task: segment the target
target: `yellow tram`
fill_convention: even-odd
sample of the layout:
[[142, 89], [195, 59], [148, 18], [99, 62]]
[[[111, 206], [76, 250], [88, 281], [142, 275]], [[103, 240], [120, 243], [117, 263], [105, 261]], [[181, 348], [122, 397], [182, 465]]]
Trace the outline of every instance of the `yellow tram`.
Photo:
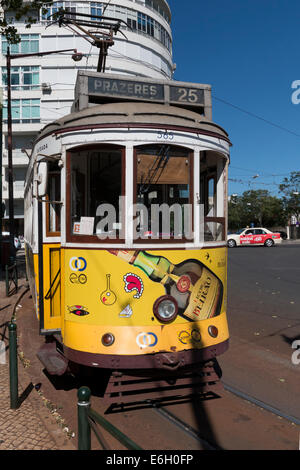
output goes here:
[[42, 335], [48, 339], [37, 355], [51, 374], [63, 374], [70, 363], [116, 371], [146, 371], [149, 376], [155, 371], [175, 372], [179, 374], [221, 354], [227, 349], [229, 337], [226, 315], [227, 273], [226, 222], [227, 218], [227, 177], [230, 143], [227, 133], [211, 120], [211, 86], [170, 81], [159, 81], [79, 71], [72, 113], [44, 127], [36, 139], [28, 169], [25, 192], [25, 244], [28, 276]]

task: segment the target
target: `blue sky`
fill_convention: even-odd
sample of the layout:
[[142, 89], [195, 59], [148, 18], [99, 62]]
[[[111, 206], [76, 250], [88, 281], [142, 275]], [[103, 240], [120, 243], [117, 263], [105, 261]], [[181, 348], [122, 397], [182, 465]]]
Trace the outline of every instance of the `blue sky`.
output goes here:
[[173, 57], [177, 67], [174, 78], [183, 81], [211, 84], [213, 97], [213, 120], [222, 126], [228, 132], [233, 145], [231, 151], [231, 163], [229, 173], [229, 194], [239, 194], [249, 189], [267, 189], [274, 195], [278, 195], [278, 184], [292, 171], [300, 171], [300, 104], [292, 104], [292, 83], [298, 79], [300, 84], [300, 2], [296, 0], [213, 0], [206, 2], [199, 0], [168, 0], [172, 13], [173, 47]]

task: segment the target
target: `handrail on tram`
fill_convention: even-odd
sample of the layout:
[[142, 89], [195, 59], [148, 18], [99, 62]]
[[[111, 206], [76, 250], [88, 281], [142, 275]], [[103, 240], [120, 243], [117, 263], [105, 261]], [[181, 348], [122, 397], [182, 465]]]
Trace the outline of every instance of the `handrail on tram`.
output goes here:
[[58, 277], [58, 276], [60, 273], [60, 267], [59, 269], [53, 280], [47, 293], [45, 296], [45, 298], [47, 301], [50, 297], [51, 299], [51, 292], [53, 285], [54, 287], [55, 282]]

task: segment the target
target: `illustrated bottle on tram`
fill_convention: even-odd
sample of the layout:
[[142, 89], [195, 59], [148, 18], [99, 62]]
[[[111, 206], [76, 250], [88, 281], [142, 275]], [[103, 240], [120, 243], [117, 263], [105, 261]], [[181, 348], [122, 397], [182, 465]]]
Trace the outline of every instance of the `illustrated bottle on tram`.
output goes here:
[[114, 292], [111, 290], [110, 283], [110, 274], [107, 274], [106, 277], [106, 289], [100, 294], [100, 298], [101, 302], [105, 305], [110, 306], [114, 304], [116, 300], [116, 296]]
[[161, 283], [165, 288], [167, 295], [171, 296], [176, 300], [178, 307], [178, 314], [190, 321], [197, 321], [213, 317], [220, 314], [223, 292], [223, 285], [219, 278], [201, 262], [195, 259], [188, 259], [176, 265], [171, 263], [167, 258], [150, 254], [144, 251], [136, 250], [113, 250], [108, 251], [129, 264], [139, 268], [153, 281]]

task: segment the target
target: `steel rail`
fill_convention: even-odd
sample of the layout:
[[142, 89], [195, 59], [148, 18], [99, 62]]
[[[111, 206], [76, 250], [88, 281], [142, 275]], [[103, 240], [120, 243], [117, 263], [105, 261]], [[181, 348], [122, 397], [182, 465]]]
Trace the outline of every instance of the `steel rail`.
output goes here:
[[202, 444], [205, 450], [219, 450], [216, 446], [212, 446], [209, 442], [202, 438], [198, 432], [189, 425], [167, 410], [156, 406], [154, 408], [155, 411], [173, 424], [178, 427], [188, 435], [193, 438], [198, 442]]
[[233, 394], [261, 408], [285, 419], [295, 424], [300, 425], [300, 419], [293, 416], [287, 414], [272, 406], [241, 391], [223, 382], [222, 383], [224, 389]]

